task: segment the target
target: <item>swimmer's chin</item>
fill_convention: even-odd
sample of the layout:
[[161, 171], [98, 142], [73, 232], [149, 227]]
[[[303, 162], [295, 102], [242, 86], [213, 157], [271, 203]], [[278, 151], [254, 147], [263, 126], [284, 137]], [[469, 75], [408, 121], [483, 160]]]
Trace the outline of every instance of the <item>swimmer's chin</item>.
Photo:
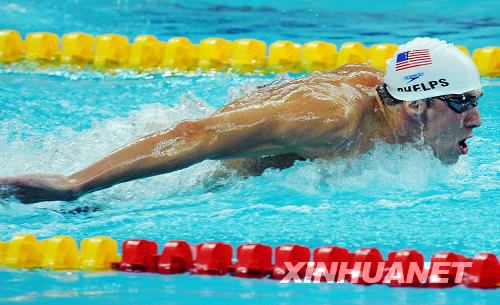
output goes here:
[[415, 147], [420, 150], [422, 151], [426, 151], [429, 153], [429, 157], [433, 156], [437, 159], [443, 164], [448, 165], [452, 165], [456, 164], [459, 160], [460, 154], [454, 151], [439, 149], [428, 143], [414, 143]]
[[434, 153], [434, 154], [443, 164], [448, 165], [452, 165], [456, 164], [459, 160], [459, 155], [449, 155], [445, 156]]
[[442, 163], [446, 165], [453, 165], [457, 163], [459, 159], [458, 157], [454, 159], [451, 159], [441, 160]]

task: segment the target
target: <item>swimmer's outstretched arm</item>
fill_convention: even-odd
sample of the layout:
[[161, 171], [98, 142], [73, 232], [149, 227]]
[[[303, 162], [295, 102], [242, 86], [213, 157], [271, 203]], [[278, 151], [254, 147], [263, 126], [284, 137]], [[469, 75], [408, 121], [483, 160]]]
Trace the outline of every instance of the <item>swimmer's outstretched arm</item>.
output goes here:
[[206, 118], [198, 120], [184, 121], [167, 130], [146, 136], [120, 148], [101, 160], [80, 171], [67, 176], [60, 175], [32, 174], [15, 177], [6, 177], [0, 178], [0, 198], [4, 198], [14, 195], [24, 203], [33, 203], [42, 201], [63, 200], [70, 201], [88, 193], [107, 188], [119, 183], [179, 170], [207, 159], [221, 159], [286, 153], [290, 150], [279, 141], [275, 131], [279, 124], [274, 118], [275, 109], [249, 108], [225, 112], [220, 112]]

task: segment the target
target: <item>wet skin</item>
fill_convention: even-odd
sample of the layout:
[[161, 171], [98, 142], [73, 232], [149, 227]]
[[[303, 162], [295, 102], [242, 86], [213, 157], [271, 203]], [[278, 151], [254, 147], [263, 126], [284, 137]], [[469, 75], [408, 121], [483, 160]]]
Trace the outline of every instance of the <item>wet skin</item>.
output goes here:
[[[314, 159], [318, 158], [329, 159], [349, 156], [366, 152], [377, 140], [389, 143], [409, 143], [424, 139], [424, 143], [432, 147], [437, 157], [447, 163], [456, 162], [460, 153], [459, 142], [472, 135], [472, 129], [480, 125], [480, 116], [476, 107], [458, 115], [443, 102], [435, 99], [430, 103], [419, 101], [412, 103], [405, 102], [395, 105], [385, 105], [376, 92], [376, 87], [383, 82], [383, 72], [366, 65], [352, 64], [327, 73], [316, 73], [276, 86], [263, 87], [244, 97], [235, 100], [208, 117], [197, 120], [183, 121], [168, 129], [139, 139], [118, 149], [99, 161], [80, 171], [67, 176], [54, 174], [30, 174], [21, 176], [0, 178], [0, 198], [14, 196], [24, 203], [55, 200], [73, 200], [85, 194], [109, 187], [119, 183], [179, 170], [207, 159], [220, 160], [244, 174], [259, 174], [267, 167], [285, 168], [292, 165], [295, 160]], [[479, 95], [480, 91], [469, 94]]]

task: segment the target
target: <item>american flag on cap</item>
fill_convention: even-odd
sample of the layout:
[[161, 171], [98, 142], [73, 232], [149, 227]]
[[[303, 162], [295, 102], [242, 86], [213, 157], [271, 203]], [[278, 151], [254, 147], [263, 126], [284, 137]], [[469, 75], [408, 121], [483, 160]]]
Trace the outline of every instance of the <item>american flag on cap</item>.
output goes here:
[[413, 50], [400, 53], [397, 56], [395, 68], [396, 72], [397, 71], [403, 70], [415, 67], [423, 66], [433, 64], [429, 53], [429, 49], [420, 49], [418, 50]]

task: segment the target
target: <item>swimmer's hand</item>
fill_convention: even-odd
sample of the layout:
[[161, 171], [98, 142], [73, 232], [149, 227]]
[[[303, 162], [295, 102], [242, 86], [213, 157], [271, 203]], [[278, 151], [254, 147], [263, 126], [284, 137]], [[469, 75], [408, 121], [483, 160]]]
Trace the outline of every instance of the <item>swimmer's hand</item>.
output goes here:
[[63, 175], [49, 174], [31, 174], [12, 177], [0, 177], [0, 200], [8, 198], [13, 196], [23, 203], [26, 204], [30, 204], [43, 201], [52, 201], [56, 200], [71, 201], [76, 199], [79, 197], [69, 178]]

